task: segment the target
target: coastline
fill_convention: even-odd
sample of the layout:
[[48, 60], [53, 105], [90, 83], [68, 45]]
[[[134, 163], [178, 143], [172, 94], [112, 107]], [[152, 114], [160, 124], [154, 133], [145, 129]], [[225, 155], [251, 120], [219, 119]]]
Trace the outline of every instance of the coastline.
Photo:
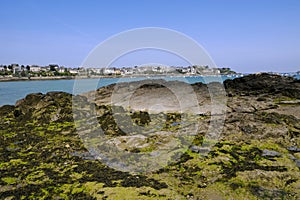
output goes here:
[[55, 76], [53, 77], [29, 77], [31, 78], [27, 77], [2, 77], [0, 78], [0, 82], [5, 82], [22, 81], [28, 81], [45, 80], [67, 80], [74, 79], [74, 77], [68, 76]]
[[[57, 76], [37, 77], [0, 77], [0, 82], [4, 82], [23, 81], [32, 81], [51, 80], [63, 80], [82, 79], [90, 79], [109, 78], [130, 78], [149, 77], [164, 77], [168, 76], [173, 77], [194, 77], [203, 76], [199, 74], [195, 75], [196, 74], [181, 75], [183, 74], [136, 74], [134, 75], [113, 75], [115, 76], [109, 75], [105, 75], [99, 76], [101, 75], [93, 76]], [[236, 77], [236, 78], [241, 76], [243, 75], [227, 74], [219, 74], [219, 76], [225, 76]]]
[[81, 79], [89, 79], [106, 78], [120, 78], [117, 76], [50, 76], [48, 77], [13, 77], [2, 77], [0, 78], [0, 82], [6, 82], [23, 81], [34, 81], [51, 80], [64, 80]]
[[[33, 81], [54, 80], [62, 80], [83, 79], [90, 79], [111, 78], [129, 78], [150, 77], [203, 77], [204, 75], [198, 74], [135, 74], [133, 75], [96, 75], [88, 76], [84, 75], [78, 76], [79, 75], [73, 76], [56, 76], [36, 77], [1, 77], [0, 75], [0, 82], [5, 82], [24, 81]], [[225, 76], [235, 78], [239, 78], [250, 74], [221, 74], [215, 75], [211, 74], [213, 75], [206, 75], [204, 76]], [[299, 74], [291, 75], [280, 74], [278, 75], [292, 77], [296, 79], [300, 79], [300, 75]]]

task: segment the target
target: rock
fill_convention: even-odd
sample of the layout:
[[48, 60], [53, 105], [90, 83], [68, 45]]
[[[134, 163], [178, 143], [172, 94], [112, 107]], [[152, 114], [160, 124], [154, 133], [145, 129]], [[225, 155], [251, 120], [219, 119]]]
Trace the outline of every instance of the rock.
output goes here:
[[246, 126], [242, 126], [240, 127], [242, 131], [248, 134], [255, 133], [259, 130], [255, 127], [257, 126], [253, 126], [247, 125]]
[[280, 101], [279, 104], [300, 104], [300, 100], [294, 100], [286, 101], [288, 100], [284, 101]]
[[257, 101], [266, 101], [268, 99], [264, 97], [259, 97], [258, 96]]
[[[192, 85], [184, 82], [176, 81], [168, 81], [161, 79], [151, 79], [149, 80], [135, 81], [130, 83], [124, 82], [100, 88], [96, 91], [89, 92], [84, 94], [90, 101], [96, 103], [98, 106], [112, 104], [116, 106], [121, 106], [126, 109], [130, 109], [133, 111], [146, 111], [150, 113], [168, 112], [173, 113], [177, 112], [198, 113], [206, 113], [206, 107], [200, 108], [199, 102], [203, 105], [207, 106], [211, 104], [210, 98], [210, 94], [206, 85], [197, 83]], [[212, 91], [216, 94], [220, 91], [217, 90], [224, 87], [218, 83], [209, 85]]]
[[94, 160], [96, 159], [94, 155], [93, 156], [90, 152], [86, 151], [88, 152], [70, 152], [70, 155], [73, 156], [79, 157], [85, 160]]
[[[220, 137], [214, 135], [217, 124], [211, 118], [211, 101], [207, 85], [200, 83], [191, 84], [193, 91], [179, 90], [189, 85], [163, 81], [159, 82], [147, 81], [143, 82], [115, 84], [98, 89], [96, 99], [89, 101], [92, 97], [91, 93], [85, 97], [80, 95], [74, 96], [62, 92], [38, 93], [29, 95], [17, 102], [15, 106], [0, 106], [0, 195], [2, 199], [10, 198], [17, 199], [28, 197], [35, 199], [106, 199], [120, 199], [127, 193], [131, 199], [158, 198], [167, 199], [170, 195], [174, 199], [242, 199], [246, 196], [250, 199], [299, 199], [299, 174], [300, 162], [299, 158], [300, 124], [299, 105], [296, 100], [299, 96], [299, 82], [291, 78], [265, 74], [256, 74], [233, 80], [224, 81], [228, 93], [226, 117]], [[116, 152], [113, 144], [122, 152], [127, 163], [135, 162], [135, 156], [148, 155], [156, 160], [162, 155], [162, 160], [167, 162], [158, 165], [159, 170], [139, 175], [114, 169], [106, 161], [117, 161], [101, 155], [105, 152]], [[171, 108], [176, 111], [180, 110], [176, 95], [165, 89], [168, 84], [173, 85], [186, 100], [188, 109], [190, 99], [185, 95], [194, 92], [200, 108], [196, 115], [188, 115], [178, 112], [166, 112]], [[134, 91], [132, 98], [121, 95], [119, 105], [107, 105], [113, 92], [128, 92], [132, 87], [142, 83], [148, 83]], [[134, 109], [127, 109], [121, 101], [123, 97], [129, 99]], [[219, 83], [210, 84], [214, 92], [218, 92]], [[142, 170], [145, 166], [143, 161], [133, 164]], [[83, 120], [77, 123], [83, 126], [75, 126], [74, 116]], [[283, 105], [276, 103], [284, 100], [294, 102]], [[281, 149], [286, 146], [290, 154], [283, 150], [274, 151], [269, 149]], [[151, 113], [143, 108], [150, 108], [161, 113]], [[98, 133], [100, 129], [104, 132], [104, 137]], [[82, 143], [89, 140], [91, 146]], [[161, 152], [170, 153], [171, 157]], [[75, 105], [78, 110], [71, 109]], [[119, 158], [117, 153], [115, 159]]]
[[194, 145], [193, 145], [189, 148], [192, 152], [199, 153], [201, 151], [201, 147]]
[[286, 149], [292, 152], [300, 152], [300, 148], [299, 148], [295, 146], [290, 146], [292, 147], [289, 147]]
[[267, 157], [278, 157], [282, 155], [279, 153], [280, 152], [265, 149], [262, 151], [262, 156]]
[[297, 160], [294, 160], [298, 168], [300, 168], [300, 160], [299, 159], [295, 159]]
[[283, 190], [273, 189], [268, 189], [263, 187], [257, 186], [253, 187], [251, 187], [251, 189], [252, 193], [259, 197], [259, 198], [264, 199], [286, 199], [288, 195], [288, 193]]
[[33, 93], [28, 95], [23, 99], [19, 100], [16, 102], [16, 106], [32, 105], [32, 106], [38, 103], [44, 96], [42, 93]]
[[293, 125], [293, 126], [298, 123], [299, 123], [299, 120], [295, 117], [292, 115], [280, 114], [276, 112], [272, 112], [266, 113], [267, 112], [263, 112], [259, 114], [260, 121], [261, 120], [267, 123], [272, 124], [281, 124], [285, 123], [286, 124]]
[[199, 153], [204, 155], [210, 152], [211, 149], [205, 147], [201, 147], [194, 145], [193, 145], [189, 148], [192, 152], [197, 153]]
[[234, 91], [239, 94], [249, 94], [253, 95], [266, 94], [280, 94], [288, 97], [295, 98], [300, 98], [300, 90], [298, 81], [291, 77], [287, 77], [278, 75], [263, 73], [259, 73], [257, 74], [253, 74], [245, 76], [241, 78], [230, 80], [224, 80], [224, 84], [227, 91]]
[[5, 106], [1, 106], [0, 109], [0, 113], [3, 115], [5, 115], [13, 111], [14, 111], [15, 107], [16, 106], [8, 105], [3, 105]]
[[300, 168], [300, 160], [293, 156], [294, 155], [289, 154], [290, 159], [294, 161], [297, 167]]

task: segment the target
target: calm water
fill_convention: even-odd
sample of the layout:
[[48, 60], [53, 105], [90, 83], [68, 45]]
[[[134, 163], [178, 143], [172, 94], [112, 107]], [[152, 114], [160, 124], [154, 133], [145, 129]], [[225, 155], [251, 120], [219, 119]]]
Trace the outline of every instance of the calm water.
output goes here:
[[[118, 82], [126, 82], [142, 80], [148, 78], [105, 78], [101, 79], [88, 79], [76, 80], [76, 85], [74, 80], [55, 80], [33, 81], [27, 81], [5, 82], [0, 82], [0, 105], [14, 105], [17, 100], [24, 98], [27, 94], [40, 92], [42, 93], [46, 93], [50, 91], [62, 91], [74, 94], [78, 94], [92, 90], [96, 88]], [[204, 78], [199, 76], [200, 77], [163, 77], [163, 78], [167, 80], [177, 80], [187, 82], [189, 83], [202, 82], [223, 81], [227, 79], [232, 79], [233, 77], [222, 76], [221, 78], [211, 77]], [[296, 78], [300, 79], [300, 75]], [[156, 77], [158, 79], [162, 77]]]

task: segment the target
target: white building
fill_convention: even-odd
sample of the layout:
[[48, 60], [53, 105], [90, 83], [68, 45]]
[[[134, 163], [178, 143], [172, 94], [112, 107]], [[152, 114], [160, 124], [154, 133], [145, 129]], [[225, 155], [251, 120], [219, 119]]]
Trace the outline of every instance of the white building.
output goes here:
[[65, 67], [61, 66], [60, 68], [59, 66], [58, 72], [60, 73], [64, 73], [65, 71]]
[[103, 70], [103, 74], [105, 75], [108, 75], [115, 74], [115, 70], [113, 69], [107, 68]]
[[72, 74], [78, 74], [78, 70], [76, 69], [69, 69], [68, 71]]
[[41, 67], [39, 66], [32, 65], [34, 66], [30, 66], [30, 71], [33, 72], [37, 73], [41, 71]]
[[103, 69], [101, 68], [91, 68], [91, 71], [97, 74], [101, 74], [103, 71]]
[[22, 71], [21, 66], [20, 66], [17, 64], [12, 64], [13, 71], [13, 75], [14, 74], [18, 73]]

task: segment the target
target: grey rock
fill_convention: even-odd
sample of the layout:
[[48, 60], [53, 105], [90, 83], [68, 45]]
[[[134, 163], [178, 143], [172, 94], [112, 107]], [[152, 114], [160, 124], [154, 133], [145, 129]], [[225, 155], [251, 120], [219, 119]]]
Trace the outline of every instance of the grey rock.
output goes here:
[[290, 146], [292, 147], [289, 147], [286, 149], [292, 152], [300, 152], [300, 148], [299, 148], [295, 146]]
[[282, 155], [279, 153], [280, 152], [270, 150], [264, 149], [262, 153], [262, 156], [267, 157], [278, 157]]
[[206, 154], [211, 150], [209, 148], [201, 147], [194, 145], [192, 145], [189, 149], [193, 152], [201, 154]]
[[300, 160], [293, 156], [294, 155], [289, 154], [290, 159], [294, 161], [297, 167], [300, 168]]
[[199, 153], [201, 149], [201, 147], [193, 145], [193, 146], [190, 147], [190, 149], [192, 152]]
[[297, 160], [294, 160], [298, 168], [300, 168], [300, 160], [299, 159], [295, 159]]
[[285, 198], [289, 195], [288, 194], [287, 192], [283, 190], [273, 189], [269, 189], [262, 187], [258, 186], [254, 186], [250, 188], [251, 192], [255, 195], [261, 198], [258, 199], [287, 199]]
[[73, 156], [79, 157], [85, 160], [95, 160], [95, 157], [89, 152], [82, 152], [74, 151], [76, 152], [71, 152], [70, 155]]
[[242, 126], [240, 127], [242, 131], [248, 134], [255, 133], [259, 130], [255, 127], [257, 126], [252, 126], [248, 125], [246, 126]]
[[283, 104], [299, 104], [300, 102], [300, 100], [291, 100], [289, 101], [281, 101], [278, 103]]

